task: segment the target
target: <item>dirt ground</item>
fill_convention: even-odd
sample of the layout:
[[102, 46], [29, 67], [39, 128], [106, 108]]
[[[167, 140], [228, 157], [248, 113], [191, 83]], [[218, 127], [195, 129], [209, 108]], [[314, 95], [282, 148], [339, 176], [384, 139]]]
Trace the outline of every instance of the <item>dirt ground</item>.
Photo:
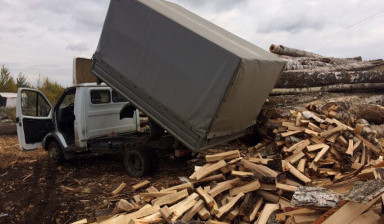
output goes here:
[[[152, 176], [140, 179], [131, 177], [126, 174], [121, 156], [115, 155], [90, 156], [75, 159], [58, 166], [49, 162], [47, 152], [42, 149], [26, 152], [20, 152], [16, 136], [0, 136], [0, 223], [70, 223], [87, 217], [89, 221], [95, 221], [95, 217], [111, 214], [116, 202], [121, 198], [128, 199], [132, 197], [134, 193], [129, 187], [146, 179], [159, 189], [181, 183], [177, 177], [188, 176], [193, 172], [194, 166], [204, 162], [200, 159], [195, 158], [187, 160], [171, 160], [169, 156], [160, 158], [158, 171]], [[120, 185], [123, 180], [128, 185], [119, 195], [113, 196], [111, 192]], [[214, 153], [219, 150], [209, 150]]]

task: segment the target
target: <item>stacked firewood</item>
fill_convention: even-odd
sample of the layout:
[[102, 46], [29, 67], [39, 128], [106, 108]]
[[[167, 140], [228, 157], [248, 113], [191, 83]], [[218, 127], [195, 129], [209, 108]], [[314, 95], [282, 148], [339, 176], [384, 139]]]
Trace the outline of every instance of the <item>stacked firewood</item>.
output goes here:
[[[115, 214], [99, 222], [104, 224], [115, 223], [239, 223], [361, 223], [382, 223], [384, 218], [382, 211], [382, 200], [384, 189], [384, 167], [382, 148], [369, 125], [340, 115], [335, 105], [331, 105], [319, 111], [311, 105], [306, 109], [291, 111], [291, 117], [272, 120], [277, 124], [274, 132], [275, 136], [241, 152], [236, 150], [205, 156], [206, 165], [200, 167], [196, 166], [195, 171], [184, 183], [169, 188], [157, 189], [145, 181], [134, 186], [134, 190], [146, 189], [142, 192], [137, 194], [130, 200], [121, 199], [116, 205]], [[115, 190], [115, 194], [125, 187], [124, 185]]]

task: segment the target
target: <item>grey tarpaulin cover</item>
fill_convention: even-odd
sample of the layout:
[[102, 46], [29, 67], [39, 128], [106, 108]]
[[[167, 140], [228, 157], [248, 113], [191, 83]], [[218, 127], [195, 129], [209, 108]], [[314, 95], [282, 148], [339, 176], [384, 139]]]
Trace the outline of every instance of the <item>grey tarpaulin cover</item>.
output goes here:
[[242, 39], [177, 5], [166, 1], [158, 0], [111, 0], [97, 49], [93, 58], [94, 62], [92, 70], [99, 78], [124, 95], [137, 107], [190, 149], [197, 151], [233, 139], [242, 135], [246, 129], [254, 124], [264, 102], [285, 66], [284, 62], [270, 53]]

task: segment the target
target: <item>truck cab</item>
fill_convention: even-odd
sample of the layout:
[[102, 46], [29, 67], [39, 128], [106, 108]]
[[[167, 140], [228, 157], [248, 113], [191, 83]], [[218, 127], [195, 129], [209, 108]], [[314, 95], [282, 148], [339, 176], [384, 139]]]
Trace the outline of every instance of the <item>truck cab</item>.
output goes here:
[[[24, 151], [35, 149], [41, 146], [48, 151], [51, 159], [60, 161], [72, 153], [77, 153], [93, 151], [97, 148], [102, 149], [105, 151], [116, 149], [110, 145], [103, 147], [96, 140], [105, 138], [138, 133], [140, 130], [140, 119], [138, 109], [131, 109], [131, 113], [124, 113], [123, 117], [121, 112], [131, 105], [126, 99], [113, 89], [103, 84], [99, 85], [91, 83], [86, 83], [67, 88], [64, 92], [55, 106], [52, 106], [45, 95], [41, 92], [35, 89], [21, 88], [18, 91], [18, 101], [16, 109], [16, 117], [18, 137], [20, 145], [20, 149]], [[101, 141], [106, 145], [105, 140]]]

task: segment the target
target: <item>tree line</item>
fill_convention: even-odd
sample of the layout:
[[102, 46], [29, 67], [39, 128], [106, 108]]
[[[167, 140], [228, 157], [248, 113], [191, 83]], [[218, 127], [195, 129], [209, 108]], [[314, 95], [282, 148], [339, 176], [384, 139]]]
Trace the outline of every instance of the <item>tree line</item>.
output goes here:
[[1, 66], [0, 85], [0, 92], [17, 92], [17, 89], [22, 87], [29, 88], [33, 88], [37, 89], [43, 93], [53, 105], [54, 105], [62, 94], [65, 88], [61, 85], [55, 81], [50, 80], [48, 77], [40, 77], [36, 80], [36, 84], [34, 85], [30, 82], [25, 74], [19, 73], [16, 78], [11, 75], [9, 69], [4, 65]]

